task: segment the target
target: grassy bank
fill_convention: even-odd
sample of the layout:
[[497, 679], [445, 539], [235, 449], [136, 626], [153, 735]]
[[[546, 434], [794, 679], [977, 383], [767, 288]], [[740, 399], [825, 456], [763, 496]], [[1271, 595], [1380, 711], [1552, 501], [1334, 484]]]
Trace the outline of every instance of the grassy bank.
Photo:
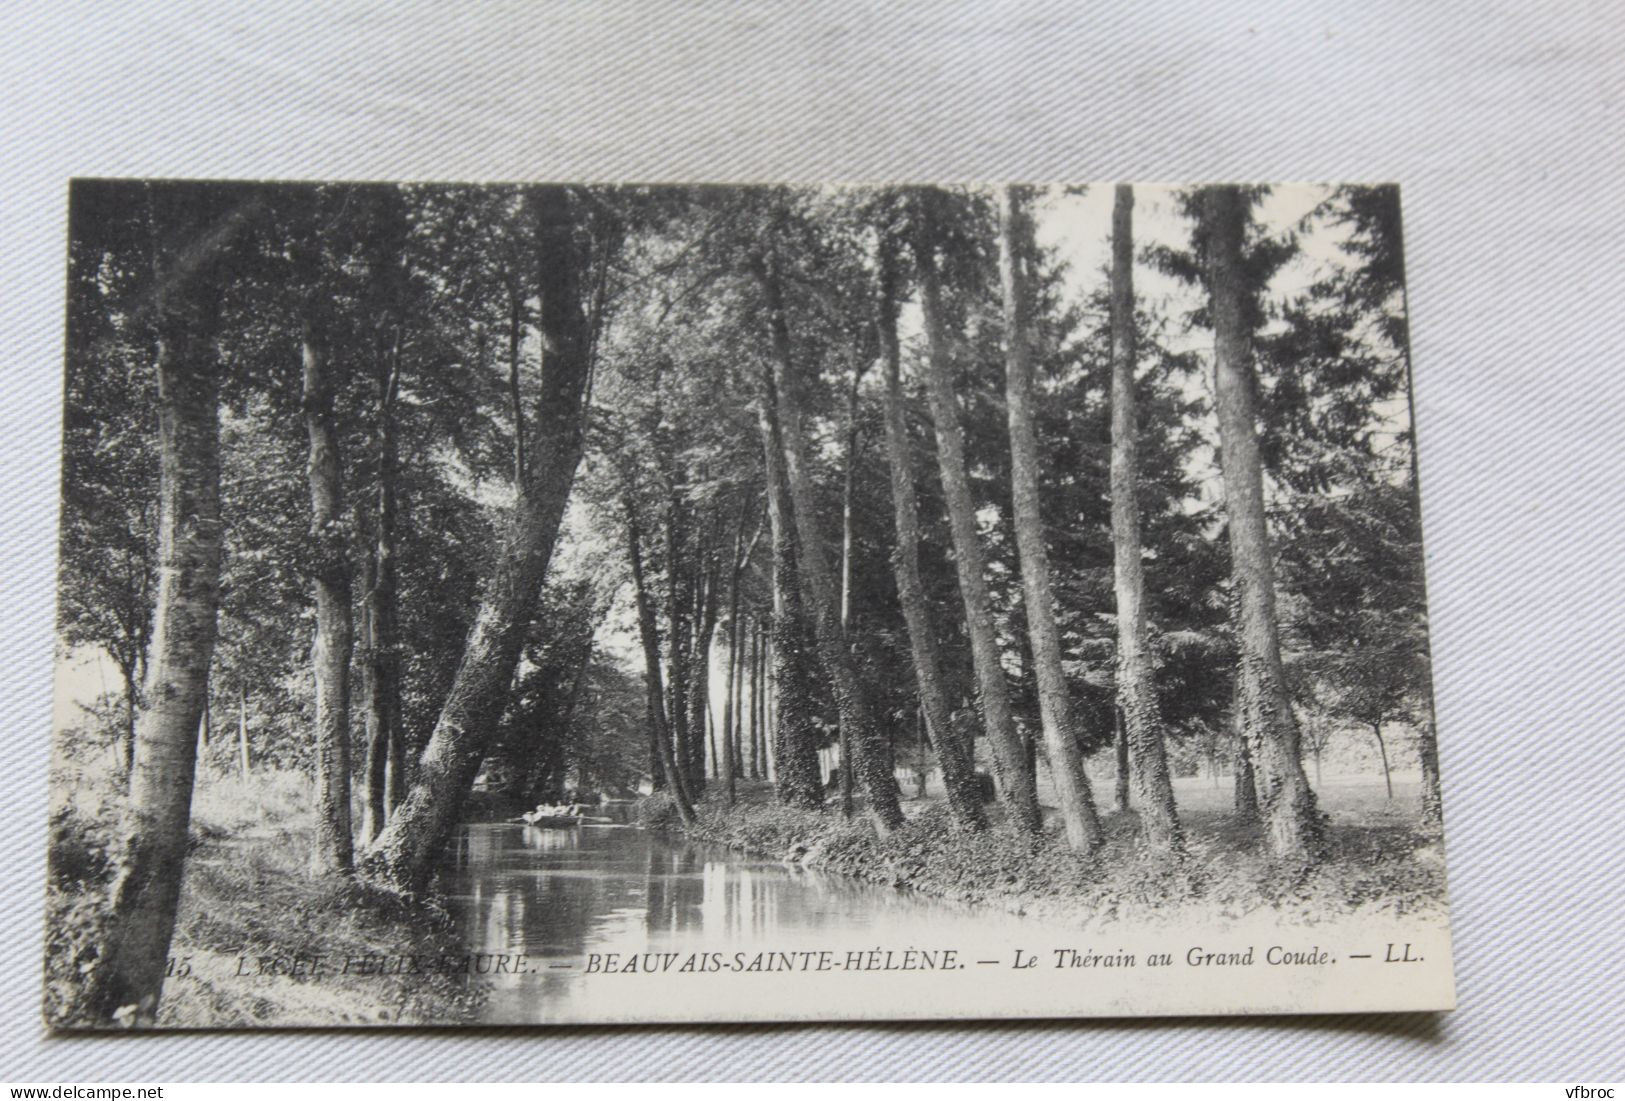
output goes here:
[[[1399, 915], [1443, 911], [1444, 868], [1437, 830], [1424, 829], [1404, 807], [1361, 797], [1340, 801], [1329, 822], [1329, 858], [1313, 867], [1279, 862], [1258, 853], [1255, 828], [1238, 824], [1226, 809], [1193, 807], [1181, 813], [1188, 839], [1185, 859], [1152, 854], [1141, 843], [1135, 815], [1118, 811], [1102, 816], [1108, 839], [1103, 851], [1091, 857], [1072, 852], [1053, 828], [1039, 837], [1023, 837], [1003, 827], [994, 807], [995, 828], [978, 834], [956, 832], [944, 805], [934, 800], [905, 801], [908, 825], [881, 839], [861, 815], [847, 822], [833, 805], [819, 813], [779, 806], [769, 785], [743, 785], [737, 805], [726, 808], [718, 791], [707, 792], [689, 836], [744, 851], [892, 887], [1077, 924], [1116, 919], [1139, 920], [1177, 918], [1182, 908], [1199, 909], [1202, 916], [1238, 918], [1264, 908], [1307, 923], [1329, 915], [1358, 911]], [[654, 828], [683, 829], [667, 796], [655, 794], [640, 803], [640, 821]]]
[[[345, 960], [456, 957], [461, 950], [444, 911], [358, 882], [312, 880], [305, 865], [311, 850], [307, 781], [293, 774], [265, 773], [246, 788], [230, 776], [203, 781], [195, 797], [190, 851], [172, 950], [177, 972], [165, 982], [158, 1023], [168, 1027], [313, 1026], [352, 1024], [448, 1024], [467, 1018], [479, 1004], [480, 990], [448, 970], [414, 974], [389, 973], [388, 967], [343, 969]], [[116, 798], [71, 800], [53, 815], [48, 900], [46, 1022], [62, 1028], [88, 1025], [81, 1002], [83, 978], [91, 967], [114, 867]], [[308, 974], [312, 957], [324, 957], [321, 975]]]

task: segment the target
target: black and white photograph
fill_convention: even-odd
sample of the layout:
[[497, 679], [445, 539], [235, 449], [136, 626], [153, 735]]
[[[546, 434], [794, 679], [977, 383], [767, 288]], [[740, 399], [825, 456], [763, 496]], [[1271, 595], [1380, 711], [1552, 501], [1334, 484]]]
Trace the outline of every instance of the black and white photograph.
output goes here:
[[853, 1020], [1441, 1010], [1454, 1002], [1415, 448], [1400, 189], [1380, 184], [598, 185], [77, 179], [70, 188], [55, 727], [52, 750], [45, 1019], [57, 1029]]

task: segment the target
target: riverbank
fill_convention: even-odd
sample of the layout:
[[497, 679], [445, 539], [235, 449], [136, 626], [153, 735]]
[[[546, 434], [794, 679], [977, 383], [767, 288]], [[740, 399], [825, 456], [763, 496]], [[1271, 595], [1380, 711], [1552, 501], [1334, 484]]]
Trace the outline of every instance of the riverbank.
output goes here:
[[989, 807], [995, 828], [976, 834], [956, 832], [944, 804], [934, 800], [907, 800], [908, 825], [881, 839], [861, 814], [845, 821], [834, 804], [818, 812], [779, 806], [769, 784], [740, 785], [738, 804], [727, 808], [715, 784], [696, 808], [699, 821], [685, 831], [666, 795], [646, 796], [637, 807], [639, 823], [752, 854], [896, 888], [1077, 925], [1114, 920], [1177, 920], [1184, 910], [1206, 918], [1238, 919], [1268, 907], [1284, 921], [1307, 923], [1356, 911], [1395, 916], [1444, 913], [1444, 865], [1438, 830], [1426, 829], [1398, 806], [1357, 803], [1331, 816], [1328, 859], [1314, 866], [1283, 864], [1258, 853], [1254, 830], [1219, 809], [1182, 810], [1188, 853], [1183, 859], [1152, 853], [1141, 844], [1135, 815], [1122, 811], [1102, 815], [1107, 846], [1094, 857], [1074, 853], [1054, 830], [1028, 838], [1002, 827], [999, 809]]
[[[190, 849], [158, 1026], [179, 1028], [205, 1021], [211, 1027], [315, 1027], [364, 1024], [453, 1024], [473, 1018], [484, 992], [450, 970], [412, 974], [350, 961], [455, 958], [462, 950], [445, 910], [352, 880], [315, 880], [306, 872], [311, 833], [302, 778], [269, 772], [247, 789], [230, 776], [200, 783], [195, 799]], [[56, 1028], [88, 1026], [80, 1000], [113, 871], [116, 817], [105, 802], [93, 805], [92, 815], [65, 808], [54, 814], [48, 904], [45, 1020]]]

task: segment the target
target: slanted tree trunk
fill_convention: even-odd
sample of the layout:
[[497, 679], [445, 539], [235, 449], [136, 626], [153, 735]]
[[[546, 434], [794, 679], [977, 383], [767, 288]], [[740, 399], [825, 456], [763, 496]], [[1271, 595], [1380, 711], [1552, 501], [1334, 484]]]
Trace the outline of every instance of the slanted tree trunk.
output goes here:
[[707, 743], [709, 751], [711, 774], [711, 778], [720, 779], [721, 758], [717, 738], [718, 730], [710, 699], [707, 696], [704, 706]]
[[628, 502], [627, 538], [629, 559], [633, 575], [641, 644], [645, 660], [646, 696], [655, 759], [663, 786], [672, 793], [673, 801], [683, 825], [692, 826], [697, 820], [683, 769], [679, 765], [666, 719], [656, 615], [643, 572], [640, 535], [633, 504]]
[[1203, 212], [1209, 237], [1207, 263], [1215, 341], [1215, 395], [1233, 574], [1238, 594], [1238, 624], [1244, 731], [1254, 768], [1259, 772], [1260, 809], [1270, 850], [1277, 856], [1312, 860], [1321, 852], [1321, 827], [1315, 796], [1301, 765], [1297, 728], [1281, 665], [1271, 545], [1267, 525], [1254, 403], [1252, 336], [1246, 310], [1249, 292], [1242, 260], [1242, 246], [1248, 217], [1247, 200], [1236, 186], [1213, 186], [1203, 192]]
[[1006, 395], [1012, 458], [1012, 487], [1014, 522], [1045, 745], [1068, 842], [1075, 850], [1091, 850], [1103, 840], [1078, 741], [1077, 721], [1063, 667], [1060, 638], [1053, 611], [1053, 594], [1043, 527], [1038, 470], [1039, 460], [1032, 408], [1033, 388], [1029, 346], [1027, 263], [1032, 248], [1024, 203], [1014, 186], [1000, 191], [1000, 263], [1006, 333]]
[[1183, 845], [1165, 749], [1163, 726], [1156, 696], [1147, 633], [1140, 519], [1138, 505], [1137, 418], [1135, 404], [1136, 332], [1133, 278], [1132, 187], [1125, 184], [1117, 186], [1114, 203], [1111, 281], [1112, 378], [1111, 407], [1112, 452], [1110, 474], [1117, 625], [1116, 683], [1120, 718], [1132, 760], [1132, 773], [1139, 792], [1139, 814], [1148, 843], [1156, 849], [1177, 850]]
[[879, 331], [885, 375], [885, 426], [896, 535], [893, 568], [909, 638], [923, 718], [941, 769], [950, 810], [956, 823], [970, 832], [987, 829], [987, 819], [977, 789], [971, 749], [953, 723], [951, 705], [919, 564], [920, 523], [902, 391], [900, 353], [897, 330], [897, 296], [895, 260], [888, 245], [883, 245], [880, 262]]
[[[944, 328], [934, 230], [926, 220], [917, 229], [914, 251], [920, 282], [922, 317], [927, 342], [926, 387], [934, 426], [940, 475], [948, 510], [955, 561], [977, 681], [980, 709], [993, 754], [993, 761], [1011, 824], [1017, 831], [1035, 833], [1042, 829], [1042, 815], [1021, 739], [1016, 729], [985, 576], [985, 558], [979, 540], [958, 407], [952, 380], [952, 358]], [[916, 210], [923, 220], [926, 211]]]
[[395, 549], [398, 464], [394, 409], [400, 374], [400, 332], [396, 329], [387, 358], [381, 358], [377, 385], [374, 438], [377, 485], [376, 507], [367, 562], [366, 588], [363, 594], [364, 672], [366, 686], [367, 792], [362, 837], [369, 843], [383, 828], [404, 790], [404, 748], [400, 714], [400, 660]]
[[527, 454], [526, 481], [519, 486], [506, 534], [491, 567], [457, 672], [406, 797], [366, 855], [364, 865], [369, 876], [411, 892], [425, 887], [506, 707], [521, 647], [538, 599], [582, 452], [589, 368], [589, 320], [582, 305], [581, 278], [587, 264], [567, 189], [559, 185], [530, 188], [525, 198], [535, 213], [539, 257], [540, 325], [545, 358]]
[[875, 722], [867, 691], [851, 662], [840, 626], [837, 582], [825, 554], [825, 543], [807, 460], [808, 450], [803, 433], [799, 386], [792, 360], [789, 332], [778, 274], [770, 257], [757, 256], [754, 268], [767, 305], [772, 350], [771, 363], [785, 480], [790, 495], [798, 548], [798, 564], [804, 602], [810, 613], [819, 654], [831, 682], [840, 719], [847, 729], [857, 771], [867, 797], [869, 814], [879, 832], [885, 834], [904, 824], [888, 745]]
[[1390, 764], [1380, 721], [1372, 724], [1373, 733], [1378, 745], [1386, 791], [1386, 799], [1391, 802], [1393, 798], [1393, 789]]
[[327, 337], [320, 320], [307, 320], [302, 345], [303, 375], [303, 410], [309, 441], [307, 473], [312, 506], [311, 535], [317, 622], [311, 654], [315, 683], [315, 746], [317, 799], [315, 837], [310, 866], [314, 875], [348, 875], [353, 868], [353, 841], [351, 833], [349, 727], [350, 690], [349, 671], [353, 643], [350, 603], [349, 530], [344, 520], [340, 459], [333, 411], [334, 401]]
[[88, 985], [88, 1006], [98, 1024], [154, 1025], [171, 942], [186, 853], [198, 726], [206, 701], [208, 672], [215, 644], [221, 558], [218, 323], [221, 273], [218, 258], [242, 215], [212, 209], [208, 198], [187, 185], [161, 184], [149, 188], [156, 242], [153, 281], [160, 471], [159, 564], [149, 673], [137, 722], [128, 807], [102, 943]]

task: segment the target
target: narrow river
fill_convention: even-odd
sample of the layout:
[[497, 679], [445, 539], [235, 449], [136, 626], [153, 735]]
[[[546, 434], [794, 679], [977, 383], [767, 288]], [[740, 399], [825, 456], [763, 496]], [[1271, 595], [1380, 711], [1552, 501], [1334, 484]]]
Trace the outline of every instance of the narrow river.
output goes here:
[[[525, 969], [488, 976], [493, 987], [482, 1018], [488, 1022], [742, 1019], [782, 999], [784, 1016], [793, 1017], [796, 996], [813, 1016], [849, 1016], [847, 995], [872, 987], [892, 993], [917, 987], [920, 1015], [929, 1015], [930, 982], [942, 982], [954, 968], [992, 967], [992, 959], [1008, 960], [1011, 945], [1030, 943], [1039, 924], [996, 909], [971, 907], [800, 868], [629, 826], [587, 826], [564, 830], [535, 829], [516, 823], [472, 823], [461, 828], [443, 886], [468, 952], [526, 956]], [[864, 958], [865, 973], [841, 982], [794, 968], [814, 967], [821, 951], [834, 972], [850, 974], [848, 952], [892, 951]], [[909, 1016], [912, 1000], [882, 1011]], [[616, 966], [638, 970], [605, 973], [610, 953]], [[918, 968], [900, 970], [909, 949]], [[650, 963], [669, 973], [646, 975]], [[705, 972], [720, 963], [727, 975]]]

